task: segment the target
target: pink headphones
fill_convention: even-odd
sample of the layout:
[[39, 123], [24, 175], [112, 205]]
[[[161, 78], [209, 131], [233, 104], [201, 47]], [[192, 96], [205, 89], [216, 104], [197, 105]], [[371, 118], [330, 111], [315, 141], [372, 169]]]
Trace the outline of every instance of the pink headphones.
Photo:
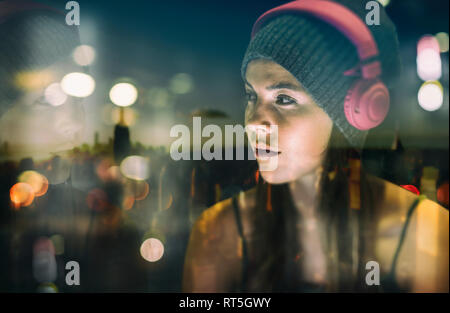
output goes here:
[[374, 60], [378, 53], [377, 45], [370, 31], [363, 21], [353, 12], [344, 6], [334, 2], [325, 0], [298, 0], [277, 7], [268, 11], [258, 18], [253, 27], [252, 34], [253, 38], [259, 30], [268, 20], [285, 13], [308, 13], [329, 24], [337, 29], [350, 40], [357, 49], [360, 62], [357, 67], [342, 73], [347, 76], [359, 72], [360, 77], [348, 91], [344, 104], [344, 112], [349, 123], [356, 128], [360, 130], [368, 130], [374, 128], [383, 122], [389, 110], [390, 101], [389, 92], [387, 88], [379, 78], [381, 74], [381, 65], [379, 61]]

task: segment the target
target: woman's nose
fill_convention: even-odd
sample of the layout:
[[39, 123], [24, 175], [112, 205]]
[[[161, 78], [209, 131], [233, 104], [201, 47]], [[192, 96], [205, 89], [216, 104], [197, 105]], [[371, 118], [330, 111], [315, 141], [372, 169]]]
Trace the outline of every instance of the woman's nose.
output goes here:
[[256, 104], [254, 108], [249, 108], [247, 113], [246, 124], [246, 129], [248, 138], [253, 146], [257, 143], [268, 145], [278, 145], [278, 128], [276, 114], [272, 108], [271, 103], [265, 103], [261, 102]]
[[246, 112], [246, 126], [255, 131], [262, 132], [269, 132], [270, 134], [270, 129], [272, 125], [277, 125], [277, 121], [276, 112], [274, 112], [273, 107], [271, 103], [265, 103], [264, 101], [260, 100], [252, 106], [249, 106]]

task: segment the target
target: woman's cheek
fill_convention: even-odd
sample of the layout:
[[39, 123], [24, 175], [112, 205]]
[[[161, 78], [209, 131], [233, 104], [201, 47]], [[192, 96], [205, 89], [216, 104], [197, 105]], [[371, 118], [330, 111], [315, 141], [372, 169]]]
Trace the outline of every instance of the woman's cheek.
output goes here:
[[283, 131], [283, 137], [286, 137], [290, 139], [287, 143], [289, 151], [296, 150], [296, 154], [303, 154], [306, 156], [311, 156], [320, 155], [326, 148], [328, 143], [329, 135], [328, 136], [329, 131], [325, 125], [321, 121], [305, 118], [301, 118], [291, 122], [290, 132]]

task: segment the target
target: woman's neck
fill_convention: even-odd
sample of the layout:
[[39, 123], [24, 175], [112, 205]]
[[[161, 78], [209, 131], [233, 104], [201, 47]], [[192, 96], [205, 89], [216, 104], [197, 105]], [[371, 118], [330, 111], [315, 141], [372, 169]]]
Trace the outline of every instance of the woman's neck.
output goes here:
[[320, 166], [310, 173], [294, 181], [289, 183], [289, 189], [291, 193], [294, 204], [297, 210], [301, 215], [305, 215], [311, 217], [315, 214], [316, 208], [318, 204], [318, 200], [320, 181], [322, 174], [322, 167]]
[[304, 282], [319, 284], [325, 284], [326, 280], [326, 259], [321, 242], [321, 237], [323, 229], [317, 210], [318, 206], [320, 180], [322, 175], [322, 166], [310, 173], [293, 182], [289, 183], [289, 187], [298, 215], [298, 220], [296, 221], [298, 234], [298, 243], [302, 251], [299, 265], [302, 271], [302, 278]]

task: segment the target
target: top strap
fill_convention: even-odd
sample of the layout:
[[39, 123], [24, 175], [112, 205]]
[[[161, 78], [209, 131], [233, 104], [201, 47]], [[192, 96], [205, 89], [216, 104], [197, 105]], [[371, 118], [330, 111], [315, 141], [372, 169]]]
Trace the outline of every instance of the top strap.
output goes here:
[[237, 196], [234, 196], [232, 199], [233, 208], [236, 219], [237, 226], [242, 245], [242, 273], [241, 288], [240, 292], [247, 292], [248, 270], [248, 255], [247, 244], [243, 233], [243, 229], [242, 222], [237, 199]]
[[421, 201], [427, 198], [426, 195], [419, 195], [414, 201], [407, 213], [406, 221], [405, 222], [399, 241], [397, 248], [395, 252], [394, 257], [392, 262], [390, 274], [394, 277], [395, 277], [395, 272], [398, 259], [399, 256], [406, 236], [407, 229], [411, 219], [411, 217], [415, 209], [419, 204]]

